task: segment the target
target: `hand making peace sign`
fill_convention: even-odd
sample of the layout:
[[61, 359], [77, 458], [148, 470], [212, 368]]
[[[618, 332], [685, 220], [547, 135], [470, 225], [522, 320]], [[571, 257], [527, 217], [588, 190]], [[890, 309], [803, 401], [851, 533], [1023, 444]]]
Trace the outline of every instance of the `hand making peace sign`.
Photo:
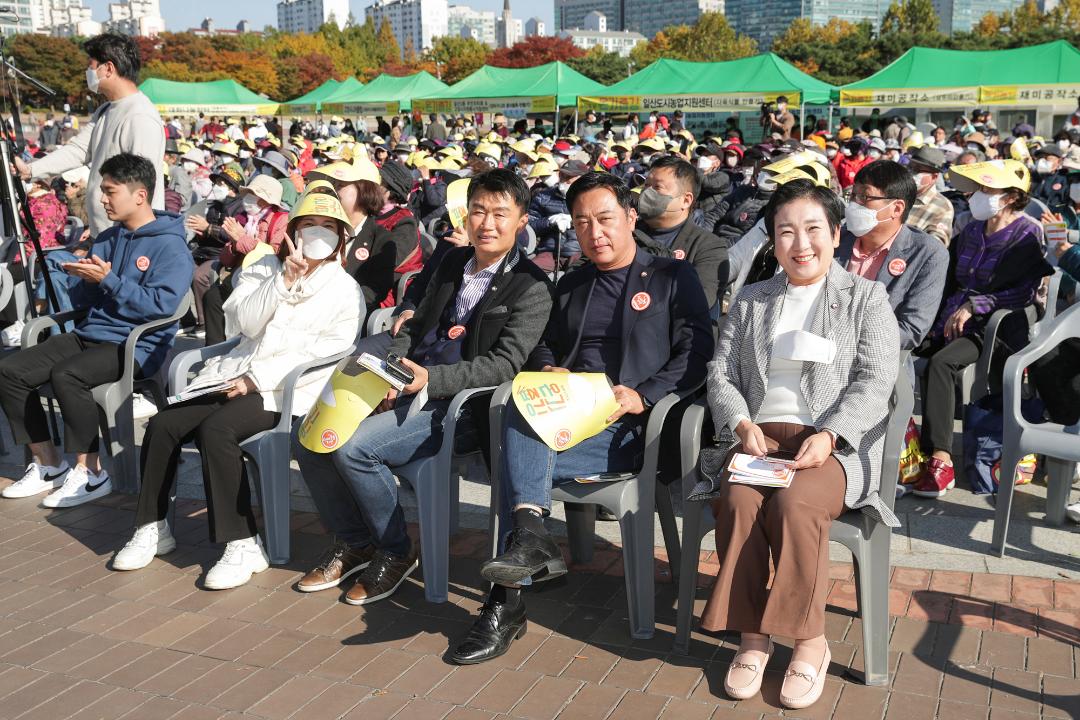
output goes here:
[[285, 259], [284, 268], [284, 283], [287, 288], [291, 289], [296, 282], [298, 280], [306, 274], [309, 268], [308, 262], [302, 253], [303, 245], [303, 239], [299, 236], [295, 243], [286, 235], [284, 241], [287, 245], [289, 252]]

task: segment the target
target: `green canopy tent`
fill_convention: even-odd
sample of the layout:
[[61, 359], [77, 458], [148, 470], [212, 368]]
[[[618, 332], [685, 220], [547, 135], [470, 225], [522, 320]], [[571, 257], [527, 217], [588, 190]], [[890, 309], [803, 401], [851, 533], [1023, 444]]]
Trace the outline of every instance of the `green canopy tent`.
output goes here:
[[144, 81], [138, 88], [157, 106], [158, 111], [164, 116], [208, 114], [213, 115], [271, 115], [277, 112], [279, 104], [249, 90], [233, 80], [221, 80], [205, 82], [180, 82], [151, 78]]
[[346, 115], [394, 115], [400, 112], [411, 110], [413, 98], [442, 93], [450, 89], [447, 85], [425, 71], [414, 74], [400, 77], [382, 74], [375, 78], [367, 85], [349, 92], [337, 92], [324, 102], [324, 108], [329, 112]]
[[812, 77], [771, 52], [751, 57], [721, 62], [694, 62], [660, 59], [626, 79], [595, 93], [581, 93], [577, 103], [580, 111], [594, 110], [608, 112], [672, 111], [679, 110], [686, 112], [757, 111], [763, 103], [774, 102], [778, 96], [786, 96], [792, 107], [808, 104], [828, 104], [835, 90], [834, 86]]
[[318, 112], [328, 112], [327, 108], [327, 104], [333, 102], [336, 98], [349, 93], [358, 91], [364, 87], [363, 83], [351, 76], [340, 82], [335, 89], [334, 88], [320, 96], [316, 103], [307, 102], [308, 109], [294, 110], [291, 102], [281, 109], [282, 113], [290, 112], [294, 114], [305, 114], [309, 115]]
[[991, 51], [961, 51], [914, 47], [870, 77], [841, 87], [839, 91], [840, 105], [846, 107], [898, 106], [919, 107], [959, 107], [979, 104], [1041, 106], [1074, 104], [1080, 92], [1080, 51], [1064, 40], [1021, 48]]
[[531, 68], [503, 68], [484, 66], [446, 90], [413, 100], [413, 109], [426, 113], [502, 113], [510, 117], [523, 117], [528, 114], [555, 113], [561, 108], [574, 107], [579, 95], [596, 95], [606, 88], [559, 61]]
[[319, 111], [319, 107], [325, 97], [336, 90], [341, 86], [341, 81], [331, 78], [312, 91], [282, 104], [281, 111], [286, 113], [309, 114]]

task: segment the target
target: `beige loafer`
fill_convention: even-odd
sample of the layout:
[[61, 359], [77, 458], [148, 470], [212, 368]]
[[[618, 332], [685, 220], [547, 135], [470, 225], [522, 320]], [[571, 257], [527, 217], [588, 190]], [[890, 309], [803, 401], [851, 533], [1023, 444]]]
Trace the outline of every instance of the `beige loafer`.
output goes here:
[[797, 661], [791, 663], [786, 671], [780, 694], [780, 701], [783, 706], [792, 709], [803, 709], [811, 706], [819, 699], [823, 691], [827, 670], [831, 661], [831, 653], [827, 646], [826, 650], [819, 667], [815, 669], [808, 663]]
[[773, 644], [771, 640], [764, 660], [760, 660], [759, 653], [743, 652], [735, 656], [725, 676], [724, 688], [729, 697], [738, 700], [747, 700], [757, 695], [760, 691], [766, 665], [773, 652]]

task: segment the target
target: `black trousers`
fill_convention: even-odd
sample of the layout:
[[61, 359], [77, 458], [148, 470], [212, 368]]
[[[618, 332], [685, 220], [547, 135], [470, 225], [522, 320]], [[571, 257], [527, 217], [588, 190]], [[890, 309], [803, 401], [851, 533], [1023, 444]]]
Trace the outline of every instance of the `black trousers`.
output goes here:
[[953, 429], [956, 405], [956, 383], [964, 368], [978, 361], [982, 349], [979, 340], [964, 336], [953, 340], [928, 356], [929, 361], [922, 379], [923, 422], [921, 436], [922, 448], [928, 453], [939, 450], [952, 453]]
[[225, 342], [225, 319], [223, 305], [232, 292], [231, 275], [212, 284], [202, 297], [203, 309], [203, 317], [206, 347]]
[[202, 396], [170, 407], [157, 413], [149, 422], [142, 445], [141, 464], [142, 482], [136, 516], [136, 526], [166, 519], [181, 448], [184, 443], [194, 440], [200, 452], [205, 493], [207, 499], [211, 541], [223, 543], [253, 537], [258, 531], [251, 505], [250, 487], [244, 472], [240, 443], [259, 432], [270, 429], [280, 420], [280, 413], [264, 410], [261, 395], [253, 394], [227, 399], [224, 394]]
[[9, 354], [0, 361], [0, 405], [10, 422], [16, 444], [26, 444], [52, 440], [38, 388], [50, 381], [65, 424], [65, 447], [68, 452], [95, 453], [99, 446], [99, 413], [91, 392], [93, 387], [118, 380], [123, 369], [123, 346], [111, 343], [97, 343], [81, 339], [74, 332], [52, 336], [40, 344]]

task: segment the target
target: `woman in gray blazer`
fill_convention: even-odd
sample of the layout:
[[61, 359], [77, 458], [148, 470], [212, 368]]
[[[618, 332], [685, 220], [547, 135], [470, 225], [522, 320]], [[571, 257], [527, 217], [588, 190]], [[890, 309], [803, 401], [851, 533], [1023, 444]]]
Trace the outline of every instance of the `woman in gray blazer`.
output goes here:
[[[832, 260], [844, 208], [834, 192], [800, 179], [778, 187], [763, 216], [782, 272], [771, 279], [743, 288], [731, 308], [708, 377], [708, 395], [719, 444], [701, 451], [700, 481], [692, 497], [712, 500], [720, 565], [717, 581], [703, 614], [702, 626], [709, 631], [740, 631], [742, 644], [724, 682], [727, 693], [738, 700], [757, 695], [772, 646], [770, 635], [794, 638], [794, 650], [781, 691], [781, 702], [789, 708], [806, 708], [819, 698], [831, 657], [824, 633], [824, 615], [828, 585], [828, 543], [830, 523], [848, 508], [859, 509], [893, 526], [899, 523], [878, 495], [880, 467], [891, 393], [898, 370], [899, 332], [883, 285], [855, 276]], [[794, 461], [795, 476], [788, 488], [770, 488], [733, 482], [725, 469], [735, 452], [786, 457]], [[775, 565], [775, 577], [769, 589], [770, 555]]]

